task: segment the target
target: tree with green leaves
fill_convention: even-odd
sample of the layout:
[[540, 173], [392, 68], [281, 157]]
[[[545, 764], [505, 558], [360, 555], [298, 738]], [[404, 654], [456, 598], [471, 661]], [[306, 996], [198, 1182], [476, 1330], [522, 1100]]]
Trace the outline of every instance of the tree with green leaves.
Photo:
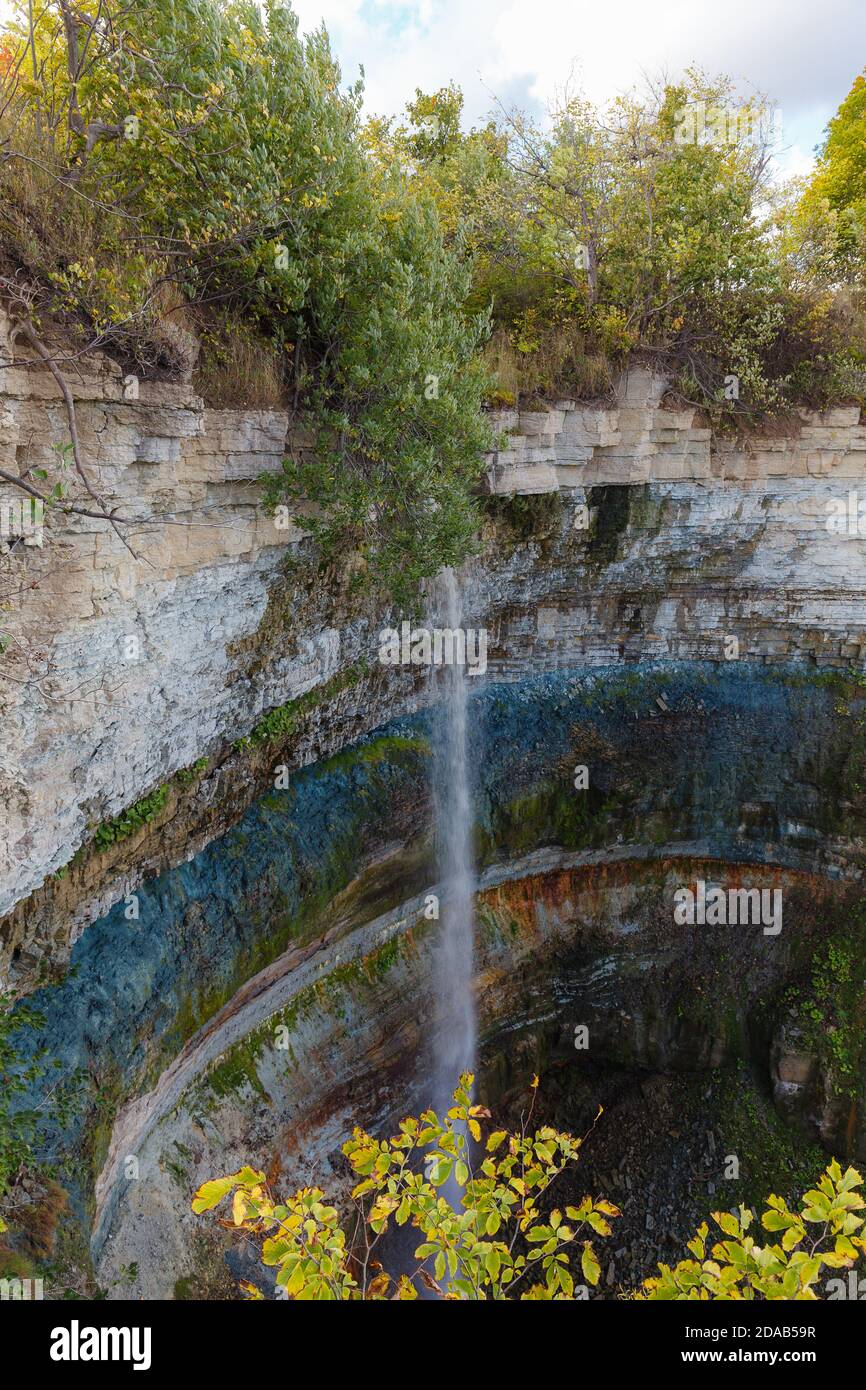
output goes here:
[[816, 169], [809, 183], [801, 212], [805, 221], [821, 215], [832, 236], [834, 266], [837, 275], [862, 285], [866, 252], [866, 71], [857, 75], [850, 91], [829, 123], [824, 144], [820, 151]]
[[794, 1211], [782, 1197], [770, 1195], [759, 1226], [777, 1241], [761, 1242], [752, 1231], [757, 1218], [754, 1212], [742, 1206], [738, 1212], [715, 1212], [711, 1218], [723, 1235], [711, 1245], [706, 1221], [687, 1245], [693, 1259], [679, 1262], [674, 1268], [662, 1264], [658, 1275], [648, 1279], [635, 1298], [654, 1300], [813, 1300], [820, 1296], [819, 1281], [831, 1270], [850, 1269], [863, 1262], [866, 1251], [863, 1211], [866, 1205], [862, 1191], [863, 1177], [852, 1166], [843, 1170], [834, 1158], [814, 1189], [807, 1191]]
[[[590, 1236], [608, 1236], [619, 1209], [609, 1202], [586, 1197], [577, 1205], [545, 1212], [544, 1199], [554, 1181], [577, 1160], [583, 1142], [546, 1125], [531, 1133], [531, 1109], [519, 1133], [481, 1128], [491, 1120], [488, 1109], [471, 1101], [472, 1075], [464, 1073], [454, 1094], [454, 1104], [441, 1119], [431, 1109], [402, 1121], [397, 1134], [381, 1142], [358, 1128], [342, 1148], [358, 1180], [352, 1194], [359, 1213], [360, 1249], [352, 1249], [334, 1208], [319, 1189], [303, 1189], [285, 1203], [274, 1201], [263, 1174], [250, 1168], [203, 1184], [193, 1199], [193, 1211], [205, 1213], [232, 1195], [232, 1225], [263, 1238], [263, 1261], [277, 1269], [277, 1285], [288, 1297], [301, 1300], [415, 1299], [421, 1289], [448, 1300], [570, 1300], [576, 1287], [572, 1259], [579, 1265], [579, 1280], [596, 1285], [601, 1270]], [[383, 1270], [375, 1249], [392, 1224], [417, 1228], [416, 1269], [395, 1279]], [[262, 1297], [253, 1285], [245, 1284], [247, 1296]]]
[[[680, 394], [718, 417], [745, 413], [759, 419], [805, 401], [819, 406], [850, 397], [859, 344], [857, 325], [829, 286], [793, 273], [820, 246], [827, 251], [820, 218], [797, 216], [790, 199], [780, 199], [770, 176], [775, 112], [765, 99], [740, 99], [729, 80], [689, 70], [680, 81], [632, 92], [602, 107], [576, 92], [559, 99], [542, 125], [504, 108], [494, 126], [462, 135], [452, 119], [458, 104], [453, 88], [417, 98], [407, 109], [408, 123], [388, 132], [414, 177], [438, 188], [438, 202], [462, 227], [474, 255], [473, 300], [491, 303], [494, 328], [493, 368], [513, 394], [555, 396], [596, 390], [636, 353], [676, 379]], [[428, 129], [439, 109], [448, 113], [431, 140]]]
[[[448, 1300], [574, 1300], [599, 1283], [600, 1267], [591, 1236], [608, 1237], [619, 1210], [606, 1199], [586, 1196], [578, 1204], [551, 1208], [550, 1189], [558, 1176], [576, 1164], [583, 1141], [546, 1126], [530, 1133], [532, 1108], [517, 1134], [494, 1129], [488, 1109], [471, 1101], [473, 1077], [465, 1073], [454, 1093], [454, 1104], [441, 1119], [431, 1109], [401, 1122], [398, 1134], [380, 1141], [358, 1128], [342, 1148], [358, 1181], [352, 1191], [354, 1237], [348, 1238], [338, 1210], [318, 1188], [301, 1189], [286, 1201], [275, 1200], [263, 1173], [249, 1167], [202, 1184], [191, 1202], [195, 1213], [209, 1212], [231, 1196], [231, 1226], [261, 1239], [263, 1262], [277, 1271], [276, 1284], [286, 1297], [302, 1300], [415, 1299], [421, 1289]], [[866, 1258], [866, 1206], [859, 1172], [834, 1160], [795, 1210], [782, 1197], [770, 1196], [758, 1227], [772, 1238], [763, 1244], [753, 1231], [757, 1218], [751, 1209], [712, 1213], [721, 1237], [712, 1245], [706, 1221], [687, 1245], [692, 1258], [661, 1269], [629, 1296], [638, 1300], [695, 1300], [816, 1299], [828, 1271], [852, 1268]], [[384, 1270], [375, 1249], [392, 1224], [416, 1229], [415, 1268], [394, 1279]], [[264, 1297], [249, 1281], [242, 1288], [251, 1299]]]
[[170, 6], [151, 0], [130, 7], [119, 0], [47, 0], [31, 25], [26, 8], [16, 29], [17, 56], [0, 81], [0, 118], [7, 130], [0, 234], [22, 269], [14, 284], [18, 331], [36, 345], [43, 316], [63, 317], [88, 346], [106, 349], [146, 370], [172, 364], [172, 316], [192, 314], [204, 336], [242, 331], [271, 346], [288, 402], [301, 413], [314, 439], [312, 451], [287, 459], [282, 473], [265, 481], [266, 506], [289, 503], [326, 558], [356, 553], [355, 571], [404, 598], [415, 593], [420, 579], [464, 558], [477, 527], [475, 495], [490, 434], [481, 411], [486, 379], [478, 354], [487, 331], [485, 314], [465, 310], [471, 272], [459, 244], [445, 244], [435, 201], [395, 160], [374, 159], [361, 133], [359, 84], [344, 90], [323, 29], [302, 40], [288, 0], [177, 0]]

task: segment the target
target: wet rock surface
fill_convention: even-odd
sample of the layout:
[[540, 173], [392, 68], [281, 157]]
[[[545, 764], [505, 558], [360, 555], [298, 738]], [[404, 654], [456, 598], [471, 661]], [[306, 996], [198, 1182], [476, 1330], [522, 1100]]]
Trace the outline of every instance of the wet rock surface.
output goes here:
[[[728, 1152], [726, 1134], [701, 1111], [716, 1112], [716, 1082], [745, 1066], [760, 1115], [741, 1145], [749, 1164], [780, 1116], [789, 1132], [845, 1157], [865, 1152], [861, 1029], [863, 798], [860, 782], [864, 692], [852, 676], [756, 662], [659, 662], [547, 672], [521, 681], [487, 681], [474, 693], [470, 723], [476, 860], [480, 871], [477, 990], [482, 1027], [481, 1086], [494, 1104], [520, 1092], [529, 1075], [587, 1077], [564, 1091], [557, 1122], [576, 1133], [600, 1101], [617, 1125], [594, 1131], [585, 1171], [615, 1201], [630, 1182], [644, 1197], [628, 1204], [605, 1275], [606, 1291], [633, 1283], [715, 1201], [711, 1141]], [[33, 995], [46, 1021], [25, 1045], [56, 1061], [51, 1104], [41, 1116], [40, 1157], [59, 1168], [74, 1219], [91, 1243], [97, 1278], [112, 1296], [181, 1297], [190, 1288], [225, 1289], [224, 1245], [189, 1212], [189, 1196], [199, 1182], [254, 1158], [291, 1186], [319, 1179], [339, 1196], [347, 1184], [338, 1146], [355, 1122], [380, 1129], [422, 1105], [433, 1013], [430, 952], [436, 929], [422, 915], [433, 881], [428, 773], [437, 707], [393, 720], [346, 748], [289, 773], [286, 787], [269, 789], [194, 858], [137, 886], [137, 915], [121, 900], [77, 938], [68, 976]], [[785, 919], [778, 934], [761, 926], [687, 928], [674, 922], [675, 892], [698, 882], [736, 892], [783, 893]], [[770, 1191], [791, 1157], [786, 1149], [760, 1170]], [[574, 1049], [575, 1024], [588, 1026], [591, 1046], [582, 1060]], [[279, 744], [262, 754], [262, 767], [285, 756]], [[288, 1049], [275, 1051], [275, 1028], [287, 1030]], [[588, 786], [575, 786], [576, 768], [588, 768]]]

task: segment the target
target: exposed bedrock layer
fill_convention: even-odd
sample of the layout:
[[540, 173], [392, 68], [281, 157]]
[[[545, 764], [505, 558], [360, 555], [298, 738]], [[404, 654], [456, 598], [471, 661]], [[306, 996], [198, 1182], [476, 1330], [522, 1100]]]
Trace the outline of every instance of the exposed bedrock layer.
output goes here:
[[[535, 1070], [550, 1078], [559, 1120], [577, 1129], [594, 1102], [627, 1106], [636, 1078], [703, 1087], [747, 1072], [771, 1123], [843, 1155], [866, 1155], [862, 1043], [864, 795], [860, 780], [866, 725], [866, 690], [845, 673], [737, 662], [648, 664], [555, 673], [475, 691], [470, 722], [479, 869], [477, 987], [481, 1025], [482, 1087], [490, 1100], [507, 1109]], [[211, 1286], [220, 1230], [189, 1212], [190, 1192], [203, 1180], [252, 1159], [287, 1184], [316, 1180], [337, 1193], [346, 1187], [338, 1146], [353, 1123], [379, 1126], [429, 1099], [424, 1092], [432, 1029], [431, 960], [438, 925], [424, 916], [428, 893], [436, 891], [430, 840], [428, 766], [433, 709], [391, 722], [330, 759], [292, 773], [288, 787], [259, 798], [233, 827], [189, 862], [137, 887], [137, 918], [122, 900], [78, 939], [67, 978], [31, 997], [46, 1021], [26, 1045], [46, 1047], [52, 1093], [42, 1112], [42, 1155], [57, 1163], [89, 1236], [99, 1280], [115, 1294], [157, 1296]], [[684, 925], [674, 919], [675, 893], [698, 882], [782, 894], [778, 924]], [[753, 1142], [721, 1131], [712, 1142], [725, 1155]], [[578, 766], [589, 769], [588, 788], [574, 787]], [[588, 1048], [574, 1047], [579, 1025], [588, 1028]]]
[[[79, 431], [93, 483], [107, 504], [136, 519], [137, 563], [110, 529], [97, 521], [50, 512], [43, 545], [0, 546], [0, 584], [15, 601], [2, 619], [6, 644], [0, 676], [0, 980], [23, 990], [61, 975], [78, 935], [136, 885], [186, 861], [230, 828], [271, 781], [275, 751], [291, 768], [312, 764], [428, 700], [430, 687], [419, 667], [382, 667], [377, 658], [381, 628], [414, 615], [383, 611], [381, 598], [351, 588], [351, 573], [320, 572], [294, 530], [279, 530], [261, 508], [260, 474], [278, 469], [287, 448], [288, 417], [277, 412], [208, 411], [184, 388], [143, 383], [140, 401], [124, 401], [118, 369], [83, 363], [73, 372]], [[523, 680], [541, 671], [651, 660], [719, 659], [733, 636], [743, 660], [862, 667], [866, 650], [864, 607], [866, 540], [855, 527], [830, 530], [827, 521], [863, 482], [866, 436], [856, 408], [801, 415], [786, 434], [715, 437], [694, 412], [660, 406], [664, 382], [636, 370], [622, 379], [616, 404], [604, 409], [564, 402], [556, 409], [502, 414], [510, 446], [491, 457], [487, 485], [500, 496], [489, 499], [481, 549], [465, 577], [466, 624], [488, 628], [490, 673], [496, 678]], [[0, 462], [8, 472], [53, 466], [67, 426], [51, 377], [16, 367], [3, 371], [0, 386]]]

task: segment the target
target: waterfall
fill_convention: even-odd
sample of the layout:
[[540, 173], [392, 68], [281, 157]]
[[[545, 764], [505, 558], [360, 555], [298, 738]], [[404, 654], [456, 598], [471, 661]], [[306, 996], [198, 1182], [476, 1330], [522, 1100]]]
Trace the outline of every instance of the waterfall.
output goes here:
[[[466, 667], [456, 662], [443, 668], [444, 699], [440, 711], [434, 761], [433, 800], [441, 892], [440, 915], [440, 938], [435, 967], [435, 1019], [432, 1105], [441, 1112], [448, 1108], [460, 1072], [475, 1069], [476, 1027], [473, 982], [474, 935], [474, 877], [471, 840], [472, 818], [468, 753], [468, 695]], [[453, 568], [443, 570], [437, 586], [446, 626], [454, 631], [463, 627], [462, 598], [459, 582]]]

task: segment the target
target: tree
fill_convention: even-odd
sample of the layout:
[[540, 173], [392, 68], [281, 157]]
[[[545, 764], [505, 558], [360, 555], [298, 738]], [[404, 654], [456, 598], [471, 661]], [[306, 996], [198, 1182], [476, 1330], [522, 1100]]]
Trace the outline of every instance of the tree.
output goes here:
[[677, 83], [650, 85], [601, 107], [574, 92], [556, 102], [543, 126], [503, 107], [496, 124], [463, 134], [458, 129], [459, 95], [452, 87], [417, 99], [407, 109], [408, 122], [386, 133], [415, 180], [433, 189], [445, 226], [460, 229], [473, 253], [472, 303], [491, 303], [494, 334], [491, 363], [509, 394], [558, 396], [599, 389], [636, 352], [675, 378], [679, 392], [720, 419], [743, 411], [759, 418], [806, 401], [820, 406], [850, 396], [859, 349], [858, 327], [829, 284], [803, 272], [827, 259], [828, 223], [814, 206], [808, 217], [777, 194], [769, 176], [775, 113], [767, 100], [740, 100], [729, 81], [691, 70]]
[[[277, 1283], [289, 1298], [304, 1300], [415, 1299], [421, 1286], [446, 1300], [571, 1299], [576, 1285], [570, 1258], [579, 1259], [581, 1280], [596, 1285], [601, 1270], [589, 1234], [606, 1237], [619, 1210], [608, 1201], [586, 1198], [578, 1205], [543, 1213], [542, 1201], [555, 1179], [577, 1160], [582, 1141], [545, 1126], [530, 1134], [531, 1109], [519, 1134], [492, 1130], [482, 1142], [482, 1122], [491, 1119], [485, 1107], [471, 1104], [472, 1074], [464, 1074], [454, 1094], [454, 1105], [441, 1120], [431, 1109], [401, 1122], [398, 1134], [381, 1142], [357, 1128], [342, 1149], [359, 1181], [354, 1189], [363, 1249], [351, 1250], [337, 1211], [317, 1188], [301, 1190], [286, 1203], [275, 1202], [262, 1173], [249, 1168], [204, 1184], [192, 1199], [194, 1212], [209, 1211], [231, 1194], [233, 1226], [261, 1237], [264, 1264], [277, 1267]], [[417, 1269], [393, 1281], [372, 1256], [393, 1217], [394, 1224], [418, 1228]], [[252, 1285], [244, 1286], [251, 1297], [262, 1297]]]
[[[231, 1225], [261, 1239], [264, 1264], [277, 1268], [277, 1284], [287, 1297], [304, 1300], [413, 1299], [420, 1287], [450, 1300], [573, 1300], [577, 1291], [571, 1257], [578, 1258], [583, 1286], [597, 1285], [601, 1268], [589, 1235], [608, 1236], [619, 1210], [607, 1200], [586, 1197], [576, 1206], [549, 1210], [548, 1190], [560, 1173], [577, 1162], [583, 1141], [545, 1126], [530, 1135], [531, 1108], [518, 1134], [493, 1129], [482, 1139], [482, 1122], [490, 1121], [489, 1110], [471, 1103], [472, 1075], [464, 1074], [454, 1094], [454, 1105], [441, 1120], [431, 1109], [401, 1122], [398, 1135], [380, 1142], [358, 1128], [342, 1149], [359, 1181], [351, 1194], [357, 1217], [351, 1241], [341, 1225], [339, 1213], [318, 1188], [302, 1189], [286, 1202], [275, 1201], [263, 1173], [249, 1167], [203, 1184], [193, 1198], [193, 1211], [203, 1214], [232, 1196]], [[782, 1197], [770, 1196], [759, 1225], [780, 1242], [761, 1245], [750, 1232], [756, 1217], [748, 1208], [711, 1215], [724, 1238], [709, 1246], [709, 1225], [704, 1222], [687, 1246], [693, 1258], [661, 1269], [630, 1296], [638, 1300], [816, 1299], [818, 1282], [828, 1270], [851, 1269], [866, 1256], [861, 1174], [834, 1161], [793, 1211]], [[417, 1268], [393, 1280], [373, 1254], [391, 1221], [418, 1229]], [[254, 1284], [243, 1285], [249, 1298], [263, 1297]]]
[[857, 1214], [866, 1208], [860, 1188], [864, 1180], [854, 1167], [843, 1170], [834, 1159], [813, 1189], [806, 1192], [794, 1212], [782, 1197], [770, 1196], [760, 1224], [766, 1232], [780, 1236], [779, 1243], [762, 1245], [749, 1233], [755, 1221], [755, 1213], [741, 1206], [738, 1213], [715, 1212], [712, 1218], [725, 1238], [708, 1247], [709, 1227], [704, 1222], [687, 1246], [694, 1257], [671, 1267], [661, 1264], [659, 1275], [648, 1279], [635, 1298], [654, 1300], [815, 1300], [817, 1282], [827, 1270], [851, 1268], [866, 1255], [863, 1217]]
[[866, 71], [856, 77], [850, 91], [829, 123], [826, 138], [805, 199], [805, 211], [814, 217], [816, 206], [824, 209], [833, 228], [835, 244], [835, 261], [837, 272], [849, 279], [855, 278], [861, 281], [866, 250], [866, 123]]
[[[10, 132], [0, 174], [4, 199], [0, 230], [26, 275], [20, 331], [34, 341], [42, 315], [59, 315], [82, 332], [87, 346], [105, 349], [144, 370], [172, 365], [172, 336], [162, 316], [193, 309], [207, 326], [222, 322], [227, 337], [240, 322], [271, 346], [293, 408], [302, 411], [315, 439], [314, 458], [288, 459], [282, 474], [266, 481], [266, 505], [296, 502], [299, 524], [315, 537], [326, 557], [357, 551], [360, 571], [401, 596], [414, 594], [419, 579], [464, 558], [477, 525], [474, 495], [491, 438], [480, 409], [486, 383], [477, 352], [487, 330], [485, 315], [464, 311], [470, 274], [460, 247], [445, 245], [433, 198], [396, 163], [373, 160], [361, 136], [359, 84], [343, 92], [324, 29], [302, 40], [288, 0], [220, 4], [215, 0], [146, 0], [132, 7], [117, 0], [48, 0], [32, 23], [18, 25], [18, 51], [0, 100]], [[36, 76], [24, 78], [32, 48]]]
[[622, 359], [635, 349], [653, 355], [662, 367], [679, 372], [702, 405], [721, 405], [725, 378], [735, 376], [741, 381], [741, 399], [755, 410], [778, 405], [768, 364], [784, 315], [774, 297], [779, 288], [770, 242], [762, 233], [756, 209], [767, 183], [769, 120], [764, 106], [735, 101], [730, 84], [692, 71], [681, 83], [623, 96], [601, 110], [579, 95], [566, 98], [553, 110], [550, 128], [542, 131], [515, 113], [506, 118], [524, 232], [519, 254], [538, 268], [547, 287], [544, 312], [547, 321], [574, 322], [609, 355]]

